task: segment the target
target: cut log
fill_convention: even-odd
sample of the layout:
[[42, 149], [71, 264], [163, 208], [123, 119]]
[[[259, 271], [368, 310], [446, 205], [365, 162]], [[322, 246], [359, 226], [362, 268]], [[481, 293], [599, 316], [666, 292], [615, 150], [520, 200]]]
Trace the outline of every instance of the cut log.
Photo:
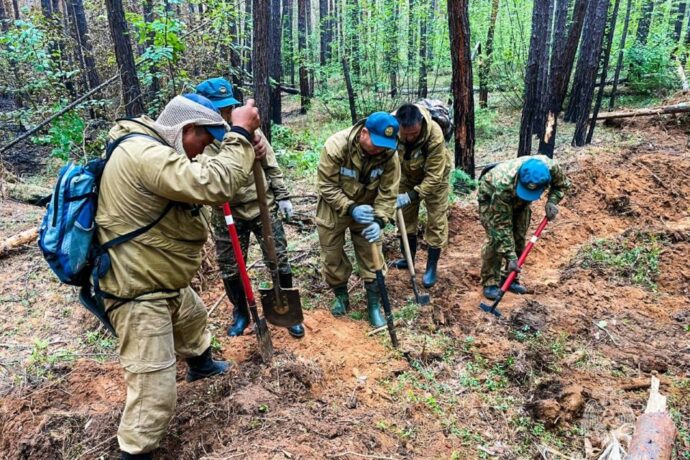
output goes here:
[[646, 108], [630, 111], [623, 111], [615, 112], [599, 113], [596, 119], [601, 120], [620, 118], [625, 118], [647, 116], [660, 115], [665, 114], [686, 113], [690, 112], [690, 103], [681, 103], [679, 104], [650, 108]]
[[48, 197], [52, 194], [52, 190], [34, 185], [19, 183], [10, 183], [5, 185], [5, 190], [9, 198], [22, 202], [36, 205], [37, 204], [44, 203]]
[[0, 244], [0, 258], [5, 257], [9, 252], [22, 246], [28, 244], [34, 243], [38, 236], [38, 227], [35, 227], [24, 231], [11, 237]]
[[625, 460], [670, 460], [672, 455], [674, 442], [677, 435], [677, 431], [674, 423], [666, 410], [666, 396], [661, 395], [659, 391], [660, 380], [652, 375], [650, 394], [645, 412], [636, 422], [634, 434]]

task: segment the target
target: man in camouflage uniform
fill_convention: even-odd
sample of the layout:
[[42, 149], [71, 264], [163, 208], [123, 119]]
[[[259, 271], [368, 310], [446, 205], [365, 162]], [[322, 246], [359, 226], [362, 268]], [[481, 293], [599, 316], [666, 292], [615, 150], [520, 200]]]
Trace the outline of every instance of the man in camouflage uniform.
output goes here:
[[[292, 214], [292, 205], [289, 199], [289, 192], [274, 152], [261, 130], [257, 130], [255, 136], [260, 139], [265, 155], [261, 163], [262, 167], [268, 207], [271, 211], [271, 224], [278, 260], [278, 272], [280, 285], [285, 288], [293, 287], [292, 273], [288, 258], [287, 245], [284, 229], [277, 212], [281, 211], [286, 219], [290, 219]], [[223, 211], [219, 208], [213, 208], [212, 225], [216, 248], [218, 263], [226, 292], [233, 305], [233, 323], [228, 329], [228, 336], [238, 336], [243, 333], [249, 322], [249, 315], [246, 297], [239, 275], [238, 269], [230, 241]], [[272, 270], [272, 265], [263, 242], [262, 226], [254, 176], [250, 175], [246, 183], [233, 197], [230, 203], [243, 255], [247, 256], [251, 234], [254, 234], [261, 247], [266, 265]], [[223, 78], [212, 78], [199, 84], [196, 89], [198, 93], [208, 98], [220, 112], [226, 121], [230, 121], [233, 107], [240, 103], [234, 98], [232, 84]], [[304, 328], [302, 323], [288, 328], [288, 332], [294, 337], [299, 338], [304, 337]], [[214, 142], [205, 149], [204, 154], [216, 156], [220, 143]]]
[[[426, 108], [412, 104], [404, 104], [394, 113], [400, 124], [399, 151], [402, 155], [401, 164], [402, 175], [396, 204], [398, 208], [402, 208], [412, 258], [414, 262], [417, 246], [417, 230], [419, 209], [421, 201], [425, 202], [427, 213], [427, 221], [425, 235], [428, 245], [427, 267], [423, 279], [423, 285], [429, 289], [437, 282], [437, 265], [442, 248], [446, 247], [448, 240], [448, 198], [450, 189], [449, 180], [452, 158], [445, 141], [441, 127], [434, 121]], [[395, 263], [396, 268], [408, 269], [401, 238], [401, 251], [404, 257]]]
[[[493, 301], [499, 294], [499, 286], [509, 273], [519, 269], [517, 263], [519, 256], [525, 248], [525, 239], [531, 216], [530, 202], [537, 201], [548, 186], [549, 191], [545, 210], [546, 216], [550, 221], [556, 218], [558, 211], [557, 204], [561, 201], [570, 184], [562, 169], [554, 160], [542, 155], [521, 157], [500, 163], [485, 169], [480, 177], [478, 191], [478, 199], [480, 219], [488, 236], [482, 248], [482, 261], [481, 278], [484, 296]], [[526, 290], [517, 279], [510, 286], [511, 293], [524, 294]], [[506, 270], [501, 274], [501, 264], [507, 260]]]
[[380, 260], [384, 261], [380, 239], [383, 227], [393, 216], [400, 177], [399, 160], [396, 152], [398, 123], [394, 117], [384, 112], [376, 112], [353, 126], [333, 135], [326, 141], [320, 157], [317, 180], [318, 194], [316, 221], [321, 248], [322, 272], [325, 280], [336, 294], [331, 310], [334, 316], [345, 315], [349, 306], [347, 283], [353, 268], [345, 253], [345, 233], [349, 228], [361, 277], [364, 281], [367, 298], [368, 319], [373, 327], [384, 326], [385, 321], [380, 311], [380, 293], [377, 285], [375, 272], [382, 269], [385, 275], [386, 264], [375, 266], [372, 250], [377, 251]]

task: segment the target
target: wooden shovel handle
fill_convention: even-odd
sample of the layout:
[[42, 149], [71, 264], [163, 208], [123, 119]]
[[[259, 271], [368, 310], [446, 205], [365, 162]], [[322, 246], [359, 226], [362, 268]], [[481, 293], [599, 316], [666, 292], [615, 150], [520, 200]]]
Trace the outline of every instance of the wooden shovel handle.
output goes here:
[[407, 261], [408, 267], [410, 273], [413, 278], [417, 275], [415, 273], [414, 262], [411, 253], [408, 237], [406, 231], [406, 227], [404, 219], [403, 210], [400, 208], [398, 208], [396, 214], [397, 219], [397, 223], [403, 245], [404, 253], [405, 257]]

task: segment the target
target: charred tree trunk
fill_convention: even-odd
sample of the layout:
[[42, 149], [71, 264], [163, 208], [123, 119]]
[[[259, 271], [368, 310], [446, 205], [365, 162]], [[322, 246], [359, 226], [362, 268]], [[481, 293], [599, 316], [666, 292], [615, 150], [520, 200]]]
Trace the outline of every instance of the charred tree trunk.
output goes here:
[[642, 10], [640, 18], [638, 23], [638, 27], [636, 37], [636, 44], [645, 45], [647, 41], [651, 23], [653, 11], [655, 6], [654, 0], [646, 0], [642, 2]]
[[675, 14], [674, 30], [672, 36], [674, 43], [678, 43], [679, 42], [682, 31], [683, 22], [685, 18], [686, 8], [686, 0], [682, 0], [677, 3]]
[[[542, 67], [548, 65], [548, 49], [544, 52], [548, 44], [547, 35], [548, 25], [547, 27], [550, 0], [535, 0], [532, 15], [532, 27], [527, 67], [525, 77], [525, 88], [518, 149], [518, 156], [530, 155], [536, 114], [540, 106], [539, 84], [541, 84], [540, 75]], [[547, 58], [543, 59], [545, 53]]]
[[120, 71], [120, 76], [122, 91], [122, 96], [127, 116], [136, 116], [142, 114], [145, 110], [140, 88], [139, 81], [136, 72], [135, 63], [126, 22], [124, 15], [124, 11], [121, 0], [105, 0], [106, 4], [109, 27], [114, 46], [117, 63]]
[[12, 3], [15, 21], [20, 19], [20, 11], [19, 7], [18, 0], [12, 0]]
[[315, 72], [312, 64], [315, 62], [315, 55], [311, 39], [313, 31], [312, 16], [312, 7], [311, 0], [306, 0], [306, 35], [307, 39], [306, 43], [307, 57], [306, 61], [308, 72], [308, 94], [310, 98], [314, 96]]
[[282, 13], [283, 17], [283, 33], [285, 48], [285, 53], [286, 71], [289, 76], [291, 86], [295, 85], [294, 47], [293, 22], [294, 4], [292, 0], [283, 0], [283, 9]]
[[[428, 72], [428, 31], [431, 20], [432, 11], [431, 11], [429, 7], [422, 9], [420, 20], [420, 35], [419, 58], [419, 70], [418, 93], [418, 97], [422, 98], [426, 98], [428, 93], [428, 84], [427, 80]], [[431, 5], [430, 0], [427, 4]]]
[[499, 0], [492, 0], [492, 4], [490, 16], [490, 20], [485, 45], [483, 49], [484, 52], [479, 63], [479, 106], [486, 109], [488, 102], [488, 82], [489, 74], [492, 63], [493, 43], [497, 16], [499, 5]]
[[74, 32], [77, 42], [77, 47], [83, 71], [86, 76], [87, 90], [97, 87], [100, 83], [100, 79], [98, 75], [92, 47], [89, 37], [88, 27], [83, 2], [83, 0], [70, 0], [70, 12], [73, 18]]
[[265, 0], [270, 2], [270, 19], [269, 23], [270, 31], [270, 40], [268, 44], [270, 50], [269, 63], [269, 76], [271, 81], [270, 90], [270, 116], [273, 123], [280, 124], [282, 120], [281, 119], [282, 106], [280, 84], [282, 79], [281, 40], [282, 31], [281, 22], [280, 0]]
[[632, 4], [632, 0], [627, 0], [626, 14], [624, 24], [619, 50], [618, 58], [614, 76], [611, 92], [608, 108], [609, 111], [613, 110], [615, 102], [616, 93], [622, 67], [626, 42], [629, 24], [631, 10]]
[[550, 60], [552, 55], [551, 51], [553, 46], [552, 36], [553, 30], [554, 0], [547, 0], [546, 22], [541, 26], [544, 34], [544, 43], [540, 48], [538, 62], [539, 67], [537, 85], [537, 99], [538, 105], [534, 113], [534, 117], [532, 129], [533, 133], [542, 138], [544, 134], [544, 126], [549, 106], [550, 99], [549, 90], [550, 89], [549, 80]]
[[474, 122], [474, 109], [471, 52], [470, 47], [470, 27], [468, 13], [468, 0], [448, 0], [448, 13], [452, 71], [453, 110], [455, 123], [455, 167], [460, 168], [474, 179], [475, 173], [474, 148], [475, 139]]
[[324, 67], [330, 58], [329, 29], [330, 25], [329, 4], [329, 0], [319, 0], [320, 40], [320, 65]]
[[8, 22], [8, 18], [7, 11], [5, 5], [4, 0], [0, 0], [0, 29], [3, 33], [7, 31], [9, 26]]
[[348, 61], [346, 57], [342, 57], [342, 63], [343, 73], [347, 91], [349, 105], [352, 124], [355, 124], [357, 120], [356, 103], [355, 96], [350, 74], [349, 69]]
[[576, 102], [574, 114], [574, 119], [576, 123], [575, 131], [572, 142], [573, 146], [583, 146], [586, 140], [585, 135], [595, 86], [595, 82], [600, 59], [603, 39], [606, 25], [607, 13], [609, 5], [609, 0], [597, 0], [591, 23], [591, 27], [585, 27], [590, 33], [583, 35], [583, 44], [581, 52], [584, 57], [583, 65], [582, 69], [578, 65], [578, 71], [582, 72], [582, 77], [581, 97]]
[[597, 96], [594, 107], [591, 121], [589, 123], [589, 127], [586, 139], [587, 144], [591, 143], [596, 123], [596, 119], [600, 109], [603, 97], [608, 68], [609, 60], [615, 29], [620, 2], [620, 0], [615, 0], [613, 10], [609, 22], [609, 28], [606, 34], [606, 38], [605, 47], [601, 61], [600, 81]]
[[307, 0], [298, 0], [298, 44], [299, 66], [299, 77], [301, 101], [301, 106], [300, 113], [304, 114], [307, 110], [310, 102], [310, 97], [309, 78], [306, 59], [308, 55], [307, 42], [306, 17], [308, 13], [307, 8]]
[[589, 0], [587, 7], [583, 29], [581, 38], [580, 51], [575, 72], [574, 79], [570, 95], [568, 106], [564, 116], [564, 120], [570, 122], [574, 122], [576, 117], [577, 103], [582, 99], [582, 90], [586, 73], [582, 70], [586, 68], [587, 53], [583, 53], [584, 49], [592, 47], [591, 40], [595, 14], [599, 0]]
[[270, 41], [270, 30], [269, 25], [271, 14], [271, 0], [252, 0], [253, 4], [253, 47], [252, 56], [254, 88], [254, 97], [261, 116], [261, 129], [270, 141], [271, 113], [272, 115], [271, 102], [271, 91], [269, 81], [269, 57], [271, 44]]

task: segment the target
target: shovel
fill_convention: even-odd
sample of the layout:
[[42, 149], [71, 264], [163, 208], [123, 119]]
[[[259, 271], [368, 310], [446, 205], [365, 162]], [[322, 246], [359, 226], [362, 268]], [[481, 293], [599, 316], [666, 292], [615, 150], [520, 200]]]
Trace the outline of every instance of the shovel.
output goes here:
[[231, 239], [233, 250], [238, 267], [239, 273], [252, 319], [255, 324], [255, 331], [257, 336], [259, 347], [259, 353], [264, 363], [270, 363], [273, 356], [273, 347], [269, 330], [265, 319], [259, 316], [252, 288], [247, 272], [239, 240], [231, 212], [230, 206], [227, 202], [224, 206], [224, 212], [229, 234]]
[[381, 267], [376, 270], [376, 278], [379, 288], [387, 324], [388, 331], [391, 339], [391, 342], [394, 348], [398, 348], [399, 343], [397, 338], [392, 311], [383, 275], [383, 262], [380, 258], [379, 252], [376, 244], [371, 244], [371, 250], [375, 267]]
[[253, 173], [261, 217], [263, 239], [271, 265], [272, 288], [259, 289], [264, 314], [267, 321], [274, 325], [282, 327], [291, 327], [303, 323], [303, 315], [299, 290], [295, 288], [284, 288], [280, 286], [278, 271], [278, 260], [266, 196], [266, 188], [262, 168], [259, 162], [255, 162], [253, 166]]
[[[484, 303], [480, 303], [480, 308], [484, 311], [499, 317], [501, 316], [501, 312], [497, 308], [504, 295], [508, 290], [510, 286], [517, 276], [517, 270], [513, 270], [509, 275], [501, 288], [498, 296], [491, 306]], [[545, 216], [540, 223], [535, 233], [523, 251], [518, 261], [518, 268], [522, 267], [528, 255], [534, 246], [548, 222], [548, 220]]]
[[430, 300], [429, 294], [419, 294], [418, 287], [416, 281], [416, 275], [414, 266], [414, 262], [412, 258], [407, 235], [403, 212], [402, 208], [397, 208], [397, 222], [403, 244], [404, 252], [411, 278], [412, 288], [415, 296], [415, 300], [418, 305], [425, 305], [429, 304]]

